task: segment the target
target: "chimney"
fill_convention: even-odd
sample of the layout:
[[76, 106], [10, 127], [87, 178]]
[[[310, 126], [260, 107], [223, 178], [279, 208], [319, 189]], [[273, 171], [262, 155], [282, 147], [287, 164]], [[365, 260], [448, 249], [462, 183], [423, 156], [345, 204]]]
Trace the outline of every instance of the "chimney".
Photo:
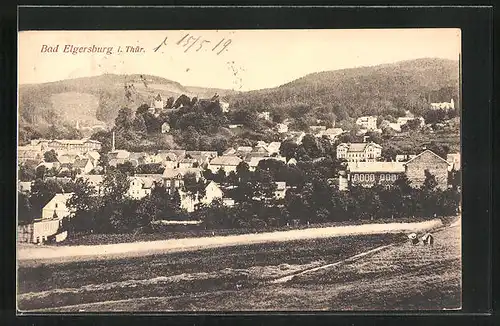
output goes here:
[[112, 137], [112, 150], [114, 153], [115, 149], [115, 133], [113, 130]]

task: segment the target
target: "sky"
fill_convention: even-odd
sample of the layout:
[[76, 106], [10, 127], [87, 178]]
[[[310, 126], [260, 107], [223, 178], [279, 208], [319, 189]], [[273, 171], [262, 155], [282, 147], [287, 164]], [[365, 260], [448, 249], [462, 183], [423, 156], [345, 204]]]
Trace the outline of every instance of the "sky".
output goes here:
[[[441, 58], [458, 60], [461, 44], [460, 29], [372, 29], [338, 30], [273, 30], [133, 31], [19, 31], [18, 48], [18, 80], [20, 84], [48, 82], [80, 77], [97, 76], [105, 73], [124, 74], [144, 74], [153, 75], [179, 82], [183, 85], [231, 89], [243, 91], [275, 87], [312, 73], [347, 68], [374, 65], [421, 58]], [[74, 54], [69, 50], [80, 47], [111, 48], [109, 53], [78, 52]], [[126, 46], [144, 48], [137, 52], [127, 51]], [[48, 52], [49, 47], [55, 49], [57, 45], [57, 52]]]

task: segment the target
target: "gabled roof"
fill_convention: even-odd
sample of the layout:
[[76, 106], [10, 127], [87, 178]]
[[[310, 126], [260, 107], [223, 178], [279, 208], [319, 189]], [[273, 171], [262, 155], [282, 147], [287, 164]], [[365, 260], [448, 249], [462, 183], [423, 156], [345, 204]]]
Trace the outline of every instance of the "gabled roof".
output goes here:
[[405, 171], [404, 163], [400, 162], [350, 162], [347, 164], [347, 168], [350, 172], [369, 173], [373, 173], [377, 172], [384, 173], [404, 173]]
[[328, 128], [330, 129], [326, 129], [323, 133], [323, 135], [338, 135], [343, 133], [343, 129], [341, 128]]
[[241, 146], [236, 149], [239, 152], [250, 152], [254, 149], [250, 146]]
[[450, 163], [446, 160], [432, 151], [428, 149], [425, 150], [408, 161], [404, 163], [406, 165], [415, 160], [421, 156], [425, 153], [429, 152], [430, 153], [444, 162], [449, 165]]
[[124, 159], [129, 158], [130, 154], [131, 153], [125, 150], [117, 150], [109, 152], [109, 156], [112, 158], [119, 159]]
[[79, 158], [77, 159], [76, 159], [73, 165], [73, 168], [77, 168], [81, 169], [85, 168], [85, 167], [90, 161], [90, 159], [86, 158]]
[[338, 147], [343, 147], [347, 146], [349, 152], [364, 152], [367, 146], [373, 146], [379, 148], [381, 148], [381, 146], [375, 143], [371, 142], [367, 143], [343, 143], [338, 145]]
[[212, 165], [233, 166], [237, 166], [242, 160], [239, 157], [235, 156], [220, 156], [211, 160], [210, 163]]
[[201, 177], [201, 169], [199, 168], [177, 168], [173, 169], [165, 169], [163, 174], [163, 178], [168, 179], [170, 179], [178, 177], [182, 177], [186, 174], [191, 173], [193, 173], [199, 177], [200, 175]]

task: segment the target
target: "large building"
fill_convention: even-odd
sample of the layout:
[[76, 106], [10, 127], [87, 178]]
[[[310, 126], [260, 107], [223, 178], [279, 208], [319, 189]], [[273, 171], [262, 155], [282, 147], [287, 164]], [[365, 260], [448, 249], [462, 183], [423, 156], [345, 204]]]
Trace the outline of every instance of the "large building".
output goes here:
[[337, 159], [342, 159], [351, 162], [363, 161], [364, 162], [376, 162], [381, 156], [382, 147], [378, 144], [371, 142], [366, 143], [342, 143], [337, 146]]
[[345, 176], [347, 179], [347, 185], [352, 186], [372, 187], [376, 185], [381, 185], [385, 187], [389, 187], [393, 185], [395, 181], [405, 173], [405, 167], [403, 163], [399, 162], [351, 162], [347, 164]]
[[85, 138], [78, 140], [72, 140], [56, 139], [52, 140], [42, 139], [32, 140], [31, 143], [32, 146], [40, 146], [42, 151], [47, 151], [53, 149], [57, 151], [89, 152], [90, 151], [100, 151], [101, 147], [101, 143], [98, 141]]
[[413, 187], [418, 187], [422, 186], [426, 178], [426, 174], [427, 172], [435, 176], [437, 183], [437, 188], [444, 190], [448, 185], [448, 170], [449, 164], [447, 161], [430, 150], [426, 150], [405, 163], [405, 172]]

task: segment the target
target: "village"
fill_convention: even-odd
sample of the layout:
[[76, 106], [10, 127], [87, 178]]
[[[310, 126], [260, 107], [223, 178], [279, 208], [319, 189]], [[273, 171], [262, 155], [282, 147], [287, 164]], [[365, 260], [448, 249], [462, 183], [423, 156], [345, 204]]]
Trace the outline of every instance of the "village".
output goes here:
[[[212, 151], [178, 149], [164, 149], [151, 152], [133, 152], [117, 148], [114, 131], [112, 131], [111, 150], [104, 153], [101, 142], [90, 138], [78, 139], [32, 139], [29, 145], [18, 146], [18, 163], [20, 172], [27, 163], [35, 167], [35, 171], [18, 183], [18, 191], [29, 198], [35, 179], [51, 180], [64, 183], [80, 179], [93, 188], [94, 196], [103, 196], [106, 190], [103, 184], [107, 169], [117, 169], [127, 174], [128, 186], [124, 195], [129, 199], [138, 201], [151, 196], [156, 186], [165, 189], [169, 197], [178, 196], [180, 210], [187, 213], [183, 218], [174, 216], [167, 218], [172, 223], [202, 223], [186, 217], [193, 214], [201, 207], [207, 207], [216, 202], [228, 207], [234, 207], [240, 200], [233, 194], [241, 183], [243, 170], [255, 173], [275, 164], [292, 168], [303, 163], [300, 155], [290, 154], [290, 148], [304, 146], [304, 140], [311, 146], [329, 146], [331, 153], [321, 153], [305, 160], [320, 164], [327, 156], [335, 167], [324, 181], [339, 191], [348, 193], [352, 189], [360, 187], [367, 189], [376, 188], [391, 189], [404, 177], [413, 188], [421, 188], [432, 175], [435, 184], [434, 188], [444, 191], [453, 186], [450, 177], [460, 170], [460, 153], [447, 153], [444, 158], [429, 148], [423, 148], [416, 154], [397, 153], [390, 159], [383, 155], [384, 148], [370, 138], [375, 133], [382, 133], [381, 124], [397, 133], [411, 124], [419, 128], [430, 128], [422, 117], [416, 117], [408, 111], [406, 117], [400, 117], [394, 122], [382, 121], [376, 116], [363, 116], [356, 119], [356, 135], [363, 141], [351, 142], [342, 142], [342, 136], [351, 132], [340, 127], [320, 125], [309, 126], [306, 131], [290, 130], [287, 120], [274, 124], [273, 131], [281, 141], [256, 141], [250, 146], [229, 147], [222, 152]], [[63, 227], [63, 218], [71, 219], [75, 212], [67, 203], [73, 192], [54, 193], [32, 220], [19, 218], [27, 223], [18, 226], [18, 241], [38, 244], [54, 241], [64, 241], [68, 234]], [[250, 190], [249, 197], [253, 200], [277, 206], [282, 206], [288, 191], [296, 191], [298, 186], [284, 177], [274, 177], [269, 191]], [[152, 99], [148, 112], [157, 117], [166, 105], [159, 94]], [[430, 110], [455, 110], [453, 99], [449, 102], [431, 104]], [[217, 103], [223, 114], [230, 111], [229, 104], [214, 96], [210, 101]], [[268, 122], [272, 120], [270, 111], [258, 112], [258, 118]], [[172, 128], [166, 122], [161, 125], [161, 134], [168, 134]], [[188, 178], [196, 186], [191, 190], [185, 183]], [[241, 128], [242, 124], [228, 124], [229, 129]]]

